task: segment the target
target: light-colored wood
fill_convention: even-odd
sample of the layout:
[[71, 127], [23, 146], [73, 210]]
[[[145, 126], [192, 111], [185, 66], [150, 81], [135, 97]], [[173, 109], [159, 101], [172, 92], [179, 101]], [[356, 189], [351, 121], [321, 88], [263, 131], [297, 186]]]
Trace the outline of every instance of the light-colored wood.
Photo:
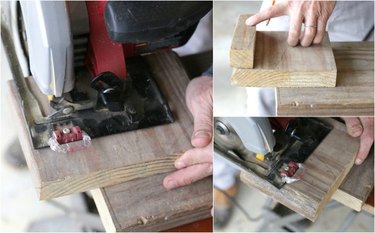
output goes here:
[[[14, 83], [10, 81], [10, 97], [16, 110], [20, 127], [20, 138], [28, 165], [31, 172], [38, 195], [42, 200], [116, 184], [139, 178], [167, 172], [174, 170], [174, 162], [177, 157], [191, 147], [190, 138], [193, 129], [192, 118], [185, 103], [185, 89], [189, 81], [187, 75], [176, 54], [169, 52], [164, 52], [156, 55], [150, 55], [147, 59], [151, 65], [157, 83], [168, 102], [175, 118], [175, 123], [93, 139], [90, 147], [83, 151], [67, 154], [57, 153], [48, 148], [37, 150], [32, 148], [27, 129], [23, 120], [22, 105]], [[159, 60], [163, 60], [162, 67]], [[178, 73], [171, 70], [180, 70]]]
[[365, 212], [366, 211], [371, 214], [374, 215], [374, 188], [371, 193], [367, 199], [365, 203], [362, 208]]
[[286, 43], [288, 32], [262, 31], [256, 31], [256, 39], [254, 61], [254, 69], [248, 69], [234, 68], [231, 79], [232, 85], [254, 87], [334, 87], [336, 84], [336, 76], [337, 72], [334, 58], [328, 36], [327, 34], [322, 43], [318, 45], [313, 45], [307, 48], [299, 46], [291, 47]]
[[230, 50], [230, 63], [232, 67], [241, 68], [253, 68], [254, 64], [254, 54], [256, 39], [256, 26], [247, 26], [245, 23], [247, 18], [248, 18], [252, 15], [248, 14], [246, 15], [240, 15], [238, 18], [234, 33]]
[[92, 191], [93, 196], [104, 226], [107, 232], [136, 231], [161, 231], [209, 217], [210, 217], [210, 210], [212, 206], [212, 178], [207, 178], [191, 185], [168, 191], [162, 186], [162, 181], [166, 174], [161, 174], [150, 177], [147, 177], [116, 185]]
[[367, 199], [372, 191], [374, 187], [374, 148], [372, 148], [366, 160], [359, 166], [353, 166], [349, 173], [339, 188], [332, 197], [335, 200], [357, 211], [361, 211]]
[[306, 170], [302, 180], [289, 184], [284, 185], [281, 189], [278, 189], [266, 181], [251, 173], [241, 172], [241, 180], [248, 185], [253, 186], [272, 197], [282, 204], [304, 216], [314, 222], [322, 209], [340, 185], [354, 163], [355, 157], [359, 147], [359, 140], [350, 136], [346, 133], [345, 125], [332, 119], [327, 118], [323, 118], [323, 120], [331, 124], [334, 128], [308, 158], [304, 164]]
[[374, 46], [373, 42], [337, 42], [332, 45], [337, 67], [337, 86], [333, 88], [276, 88], [277, 115], [282, 116], [292, 115], [298, 116], [374, 116]]

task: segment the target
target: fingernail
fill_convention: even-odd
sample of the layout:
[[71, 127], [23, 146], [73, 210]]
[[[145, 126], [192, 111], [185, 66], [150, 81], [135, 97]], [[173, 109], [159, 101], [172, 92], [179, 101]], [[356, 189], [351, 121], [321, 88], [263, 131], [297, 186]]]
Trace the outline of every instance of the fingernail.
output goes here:
[[362, 164], [363, 160], [361, 159], [356, 159], [355, 162], [356, 165], [358, 165]]
[[204, 138], [210, 137], [210, 134], [205, 131], [201, 130], [194, 132], [193, 137]]
[[180, 169], [185, 167], [185, 166], [184, 162], [180, 160], [176, 160], [175, 165], [176, 169]]
[[168, 187], [165, 187], [169, 190], [173, 189], [177, 187], [177, 182], [173, 180], [169, 180], [166, 185]]

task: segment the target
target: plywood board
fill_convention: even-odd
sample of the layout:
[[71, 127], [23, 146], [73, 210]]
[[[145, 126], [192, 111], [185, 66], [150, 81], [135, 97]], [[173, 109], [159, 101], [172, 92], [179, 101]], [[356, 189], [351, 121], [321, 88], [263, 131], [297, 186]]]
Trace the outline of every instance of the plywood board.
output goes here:
[[[322, 43], [317, 45], [313, 45], [307, 48], [300, 46], [292, 47], [287, 44], [287, 40], [288, 32], [264, 31], [256, 31], [254, 65], [253, 69], [234, 68], [231, 79], [232, 85], [252, 87], [334, 87], [336, 84], [336, 76], [337, 72], [332, 50], [327, 34]], [[240, 39], [234, 38], [234, 41]], [[247, 27], [245, 24], [243, 27]]]
[[237, 21], [231, 46], [230, 51], [230, 63], [232, 67], [241, 68], [253, 68], [254, 60], [254, 54], [256, 39], [256, 26], [246, 26], [245, 23], [247, 18], [251, 16], [250, 13], [246, 15], [240, 15]]
[[331, 124], [334, 128], [309, 157], [304, 164], [306, 171], [302, 180], [289, 184], [284, 185], [281, 189], [278, 189], [266, 181], [251, 173], [241, 172], [241, 180], [245, 183], [256, 188], [272, 197], [277, 201], [314, 222], [322, 209], [340, 185], [354, 164], [355, 157], [359, 147], [359, 140], [350, 136], [346, 133], [346, 129], [345, 125], [330, 118], [323, 118], [323, 120]]
[[277, 115], [282, 116], [290, 115], [297, 116], [370, 116], [374, 115], [374, 42], [337, 42], [332, 44], [334, 54], [337, 67], [337, 86], [333, 88], [276, 88]]
[[355, 165], [350, 171], [339, 188], [332, 197], [335, 200], [357, 211], [361, 211], [369, 196], [374, 188], [374, 147], [372, 147], [367, 159], [359, 166]]
[[162, 186], [162, 181], [166, 174], [161, 174], [150, 177], [147, 177], [116, 185], [104, 188], [98, 189], [92, 191], [93, 196], [104, 226], [107, 232], [138, 231], [161, 231], [206, 218], [210, 217], [210, 210], [212, 206], [212, 178], [207, 178], [191, 185], [168, 191]]
[[[26, 126], [23, 120], [22, 103], [17, 92], [18, 90], [11, 80], [10, 85], [10, 97], [16, 110], [20, 127], [20, 137], [24, 152], [38, 195], [40, 199], [47, 199], [107, 186], [112, 185], [139, 178], [167, 172], [174, 170], [174, 160], [190, 147], [190, 137], [193, 129], [192, 118], [185, 103], [185, 89], [189, 81], [188, 77], [177, 56], [172, 52], [164, 52], [147, 57], [154, 73], [155, 79], [168, 102], [175, 118], [175, 123], [134, 131], [93, 139], [92, 144], [88, 149], [70, 154], [57, 153], [48, 148], [38, 150], [34, 150], [31, 145]], [[153, 60], [162, 60], [163, 64], [159, 62]]]

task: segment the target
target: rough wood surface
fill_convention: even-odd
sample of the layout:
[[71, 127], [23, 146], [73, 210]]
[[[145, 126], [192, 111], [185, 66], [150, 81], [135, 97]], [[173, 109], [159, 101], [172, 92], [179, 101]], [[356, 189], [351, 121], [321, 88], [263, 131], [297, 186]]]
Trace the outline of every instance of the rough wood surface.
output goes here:
[[254, 64], [254, 54], [256, 39], [256, 26], [247, 26], [245, 23], [247, 18], [252, 15], [248, 14], [246, 15], [240, 15], [238, 18], [234, 33], [230, 50], [230, 63], [232, 67], [241, 68], [253, 68]]
[[[20, 100], [14, 83], [10, 81], [10, 97], [16, 110], [20, 127], [20, 139], [31, 174], [40, 199], [47, 199], [84, 191], [116, 184], [142, 177], [163, 173], [174, 170], [174, 159], [191, 147], [190, 142], [190, 136], [193, 128], [191, 115], [187, 109], [184, 96], [186, 86], [189, 80], [177, 56], [171, 52], [166, 52], [148, 57], [150, 63], [159, 87], [166, 98], [175, 117], [175, 123], [98, 138], [92, 140], [92, 145], [86, 150], [68, 154], [56, 153], [47, 148], [38, 150], [32, 148], [21, 110], [22, 101]], [[157, 62], [153, 60], [164, 60], [163, 67]], [[175, 70], [180, 70], [177, 77]]]
[[334, 128], [309, 157], [304, 164], [306, 172], [302, 180], [289, 184], [284, 185], [283, 188], [279, 189], [252, 173], [241, 172], [241, 180], [248, 185], [253, 186], [272, 197], [282, 204], [304, 216], [314, 222], [322, 209], [342, 182], [354, 163], [355, 157], [359, 147], [359, 140], [350, 136], [346, 133], [345, 125], [332, 119], [324, 118], [323, 120], [334, 126]]
[[372, 147], [368, 157], [361, 166], [353, 166], [349, 173], [339, 188], [332, 197], [335, 200], [357, 211], [361, 211], [363, 206], [374, 188], [374, 147]]
[[337, 86], [333, 88], [276, 88], [277, 115], [282, 116], [290, 115], [297, 116], [366, 116], [370, 116], [374, 115], [374, 46], [373, 42], [337, 42], [332, 45], [337, 67]]
[[116, 185], [104, 188], [93, 190], [92, 193], [104, 226], [107, 232], [136, 231], [159, 231], [164, 230], [210, 217], [210, 210], [212, 206], [212, 178], [207, 178], [191, 185], [168, 191], [162, 186], [162, 181], [166, 174], [160, 174], [151, 177], [147, 177]]
[[248, 69], [234, 68], [231, 79], [232, 85], [254, 87], [334, 87], [336, 84], [336, 66], [328, 36], [328, 34], [320, 45], [313, 45], [307, 48], [299, 46], [293, 47], [289, 46], [286, 41], [288, 32], [262, 31], [256, 31], [256, 39], [254, 61], [254, 69]]

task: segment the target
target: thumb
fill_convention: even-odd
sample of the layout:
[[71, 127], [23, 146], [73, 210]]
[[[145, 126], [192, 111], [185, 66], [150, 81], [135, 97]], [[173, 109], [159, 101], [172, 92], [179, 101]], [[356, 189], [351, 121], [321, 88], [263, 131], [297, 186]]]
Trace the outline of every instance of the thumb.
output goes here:
[[201, 148], [206, 146], [211, 142], [212, 138], [212, 110], [205, 106], [201, 106], [203, 107], [195, 114], [194, 115], [194, 130], [191, 139], [191, 144], [195, 147]]
[[349, 135], [353, 137], [359, 137], [363, 132], [363, 127], [359, 119], [360, 118], [354, 117], [343, 117], [342, 119], [345, 121], [346, 127]]

